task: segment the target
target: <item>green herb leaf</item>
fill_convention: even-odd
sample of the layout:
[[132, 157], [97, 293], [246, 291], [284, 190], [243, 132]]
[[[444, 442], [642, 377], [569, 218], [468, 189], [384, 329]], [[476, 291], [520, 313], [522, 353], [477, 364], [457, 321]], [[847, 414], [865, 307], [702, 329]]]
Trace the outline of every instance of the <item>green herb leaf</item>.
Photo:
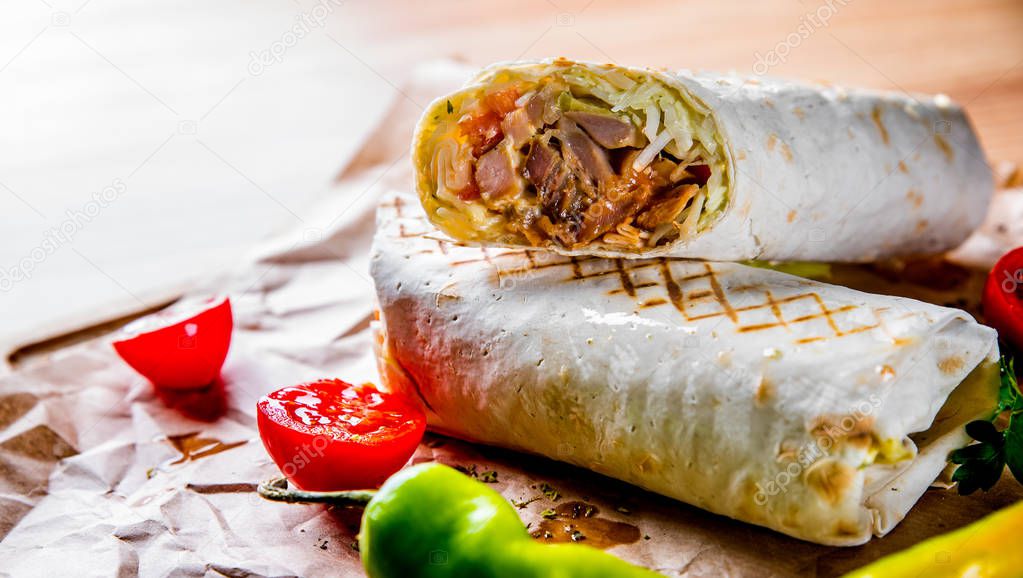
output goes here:
[[546, 519], [553, 519], [557, 517], [557, 512], [553, 509], [546, 509], [539, 514]]
[[980, 489], [987, 491], [997, 483], [1005, 467], [1005, 450], [1004, 437], [994, 442], [983, 442], [965, 447], [954, 451], [950, 456], [952, 462], [961, 465], [955, 471], [952, 478], [954, 482], [958, 482], [958, 491], [960, 495], [969, 495]]
[[1015, 479], [1023, 485], [1023, 396], [1016, 375], [1013, 361], [1003, 357], [1000, 367], [1001, 385], [1000, 390], [999, 413], [1009, 411], [1008, 423], [1004, 431], [1005, 441], [1005, 454], [1006, 462]]
[[1000, 381], [1001, 379], [999, 402], [996, 412], [996, 417], [1004, 411], [1009, 410], [1014, 412], [1023, 410], [1023, 393], [1021, 393], [1017, 380], [1014, 368], [1014, 361], [1003, 356], [1000, 363]]
[[1023, 484], [1023, 414], [1016, 414], [1010, 418], [1010, 424], [1004, 433], [1005, 437], [1005, 460], [1011, 472], [1017, 481]]
[[[990, 420], [976, 420], [966, 425], [966, 432], [978, 443], [953, 451], [948, 459], [959, 466], [951, 478], [958, 483], [958, 490], [961, 495], [968, 495], [979, 489], [987, 491], [997, 483], [1007, 464], [1016, 480], [1023, 484], [1023, 395], [1020, 391], [1012, 360], [1003, 356], [1000, 363], [1000, 387], [998, 405]], [[1008, 413], [1008, 421], [1004, 430], [999, 431], [994, 424], [1004, 413]]]
[[1001, 440], [1003, 434], [997, 430], [994, 424], [991, 421], [977, 420], [967, 424], [965, 428], [967, 433], [974, 439], [982, 442], [995, 443]]
[[446, 103], [446, 106], [447, 114], [452, 114], [454, 109], [454, 108], [452, 104], [449, 99]]
[[548, 483], [544, 482], [540, 484], [540, 491], [549, 499], [553, 501], [557, 501], [561, 496], [559, 491]]
[[512, 505], [519, 509], [523, 509], [530, 504], [542, 498], [542, 496], [538, 495], [526, 500], [519, 501], [512, 499], [511, 501]]

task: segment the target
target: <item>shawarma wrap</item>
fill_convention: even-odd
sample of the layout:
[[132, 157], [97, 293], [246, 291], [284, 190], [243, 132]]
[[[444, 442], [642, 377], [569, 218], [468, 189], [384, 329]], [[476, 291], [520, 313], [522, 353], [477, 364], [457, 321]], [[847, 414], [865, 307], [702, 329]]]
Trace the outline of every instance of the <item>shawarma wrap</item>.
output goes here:
[[412, 153], [418, 195], [431, 221], [454, 239], [484, 245], [547, 248], [566, 255], [642, 257], [668, 256], [723, 260], [867, 261], [882, 257], [935, 253], [958, 246], [982, 221], [993, 188], [991, 172], [963, 110], [944, 96], [927, 97], [707, 73], [689, 73], [581, 63], [561, 60], [497, 64], [482, 72], [463, 89], [434, 101], [424, 113], [414, 136]]
[[998, 391], [996, 335], [964, 312], [902, 298], [879, 296], [740, 264], [701, 262], [665, 258], [637, 260], [564, 257], [549, 252], [468, 247], [437, 235], [412, 197], [394, 196], [381, 209], [371, 266], [381, 313], [380, 367], [387, 386], [422, 398], [432, 428], [457, 437], [538, 454], [578, 465], [705, 509], [822, 544], [853, 545], [890, 531], [945, 469], [948, 452], [969, 443], [963, 426], [974, 418], [991, 416]]

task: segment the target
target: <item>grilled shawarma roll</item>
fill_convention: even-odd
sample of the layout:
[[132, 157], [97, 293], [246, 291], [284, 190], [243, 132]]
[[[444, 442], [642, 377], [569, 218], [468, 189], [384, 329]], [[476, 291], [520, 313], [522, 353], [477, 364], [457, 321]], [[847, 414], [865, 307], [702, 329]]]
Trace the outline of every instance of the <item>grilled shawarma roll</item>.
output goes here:
[[982, 220], [993, 188], [991, 173], [964, 112], [945, 97], [926, 97], [706, 73], [694, 74], [555, 60], [495, 65], [483, 71], [463, 89], [434, 101], [421, 119], [412, 144], [417, 191], [431, 221], [454, 239], [487, 245], [547, 248], [563, 254], [633, 257], [670, 256], [723, 260], [869, 261], [877, 258], [940, 252], [958, 245]]
[[999, 389], [997, 335], [962, 311], [902, 298], [870, 294], [742, 264], [664, 258], [631, 260], [558, 256], [552, 252], [466, 247], [440, 238], [410, 197], [391, 196], [380, 214], [371, 267], [379, 302], [383, 336], [379, 363], [386, 386], [423, 399], [432, 429], [465, 439], [538, 454], [578, 465], [705, 509], [821, 544], [855, 545], [892, 530], [945, 468], [949, 452], [970, 443], [964, 424], [993, 414]]

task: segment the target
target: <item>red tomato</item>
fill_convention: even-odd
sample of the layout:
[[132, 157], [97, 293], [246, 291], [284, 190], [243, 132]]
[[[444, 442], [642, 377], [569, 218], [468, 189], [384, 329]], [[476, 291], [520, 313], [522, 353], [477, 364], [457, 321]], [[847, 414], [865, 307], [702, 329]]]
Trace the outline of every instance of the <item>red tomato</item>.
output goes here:
[[484, 96], [484, 103], [487, 108], [497, 113], [502, 118], [517, 108], [515, 103], [520, 96], [517, 89], [513, 87], [501, 91], [489, 93]]
[[379, 391], [372, 384], [352, 385], [334, 378], [280, 389], [260, 399], [257, 404], [257, 419], [260, 436], [267, 451], [286, 477], [299, 488], [312, 491], [322, 491], [371, 488], [379, 485], [408, 461], [424, 435], [426, 420], [425, 414], [417, 402], [398, 395]]
[[706, 165], [691, 165], [686, 168], [687, 171], [694, 176], [696, 183], [701, 186], [705, 185], [711, 175], [710, 168]]
[[482, 108], [458, 123], [462, 133], [466, 135], [473, 147], [473, 155], [477, 158], [497, 145], [504, 137], [501, 127], [501, 123], [505, 116], [517, 108], [515, 103], [519, 96], [518, 90], [514, 88], [509, 88], [504, 90], [487, 94], [483, 98]]
[[[211, 385], [218, 377], [229, 348], [233, 323], [230, 301], [226, 297], [219, 300], [211, 300], [205, 309], [185, 319], [177, 321], [158, 315], [142, 319], [126, 327], [125, 332], [131, 336], [113, 342], [113, 346], [119, 355], [134, 369], [159, 387], [172, 388], [199, 388]], [[149, 330], [155, 321], [157, 326]]]
[[504, 138], [501, 129], [501, 115], [488, 109], [471, 115], [459, 123], [459, 127], [468, 138], [473, 148], [473, 155], [477, 158], [497, 145]]
[[983, 296], [983, 311], [987, 323], [998, 331], [1000, 337], [1019, 351], [1023, 351], [1023, 247], [1019, 247], [1004, 255], [996, 264], [987, 278]]
[[474, 174], [470, 174], [469, 183], [462, 189], [455, 192], [456, 196], [457, 196], [464, 201], [479, 199], [481, 196]]

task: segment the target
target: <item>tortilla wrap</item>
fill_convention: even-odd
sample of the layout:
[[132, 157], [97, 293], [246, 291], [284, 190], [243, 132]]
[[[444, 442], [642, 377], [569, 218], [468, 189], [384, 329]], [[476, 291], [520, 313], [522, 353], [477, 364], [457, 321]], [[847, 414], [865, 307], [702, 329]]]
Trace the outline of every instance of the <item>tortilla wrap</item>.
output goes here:
[[430, 226], [413, 197], [397, 195], [386, 199], [380, 210], [372, 262], [381, 315], [379, 360], [386, 387], [421, 397], [432, 428], [452, 436], [537, 454], [578, 465], [705, 509], [822, 544], [855, 545], [891, 530], [946, 467], [948, 451], [968, 444], [964, 423], [991, 414], [998, 393], [996, 333], [961, 311], [902, 298], [872, 295], [747, 265], [657, 258], [640, 260], [564, 257], [548, 252], [468, 247], [445, 238]]
[[710, 73], [678, 72], [572, 62], [561, 60], [499, 64], [487, 68], [461, 90], [433, 101], [418, 123], [412, 146], [417, 192], [431, 222], [455, 239], [479, 245], [548, 248], [561, 254], [636, 258], [666, 256], [721, 260], [780, 260], [865, 262], [879, 258], [937, 253], [958, 246], [982, 221], [994, 186], [991, 172], [963, 109], [944, 96], [921, 96]]

